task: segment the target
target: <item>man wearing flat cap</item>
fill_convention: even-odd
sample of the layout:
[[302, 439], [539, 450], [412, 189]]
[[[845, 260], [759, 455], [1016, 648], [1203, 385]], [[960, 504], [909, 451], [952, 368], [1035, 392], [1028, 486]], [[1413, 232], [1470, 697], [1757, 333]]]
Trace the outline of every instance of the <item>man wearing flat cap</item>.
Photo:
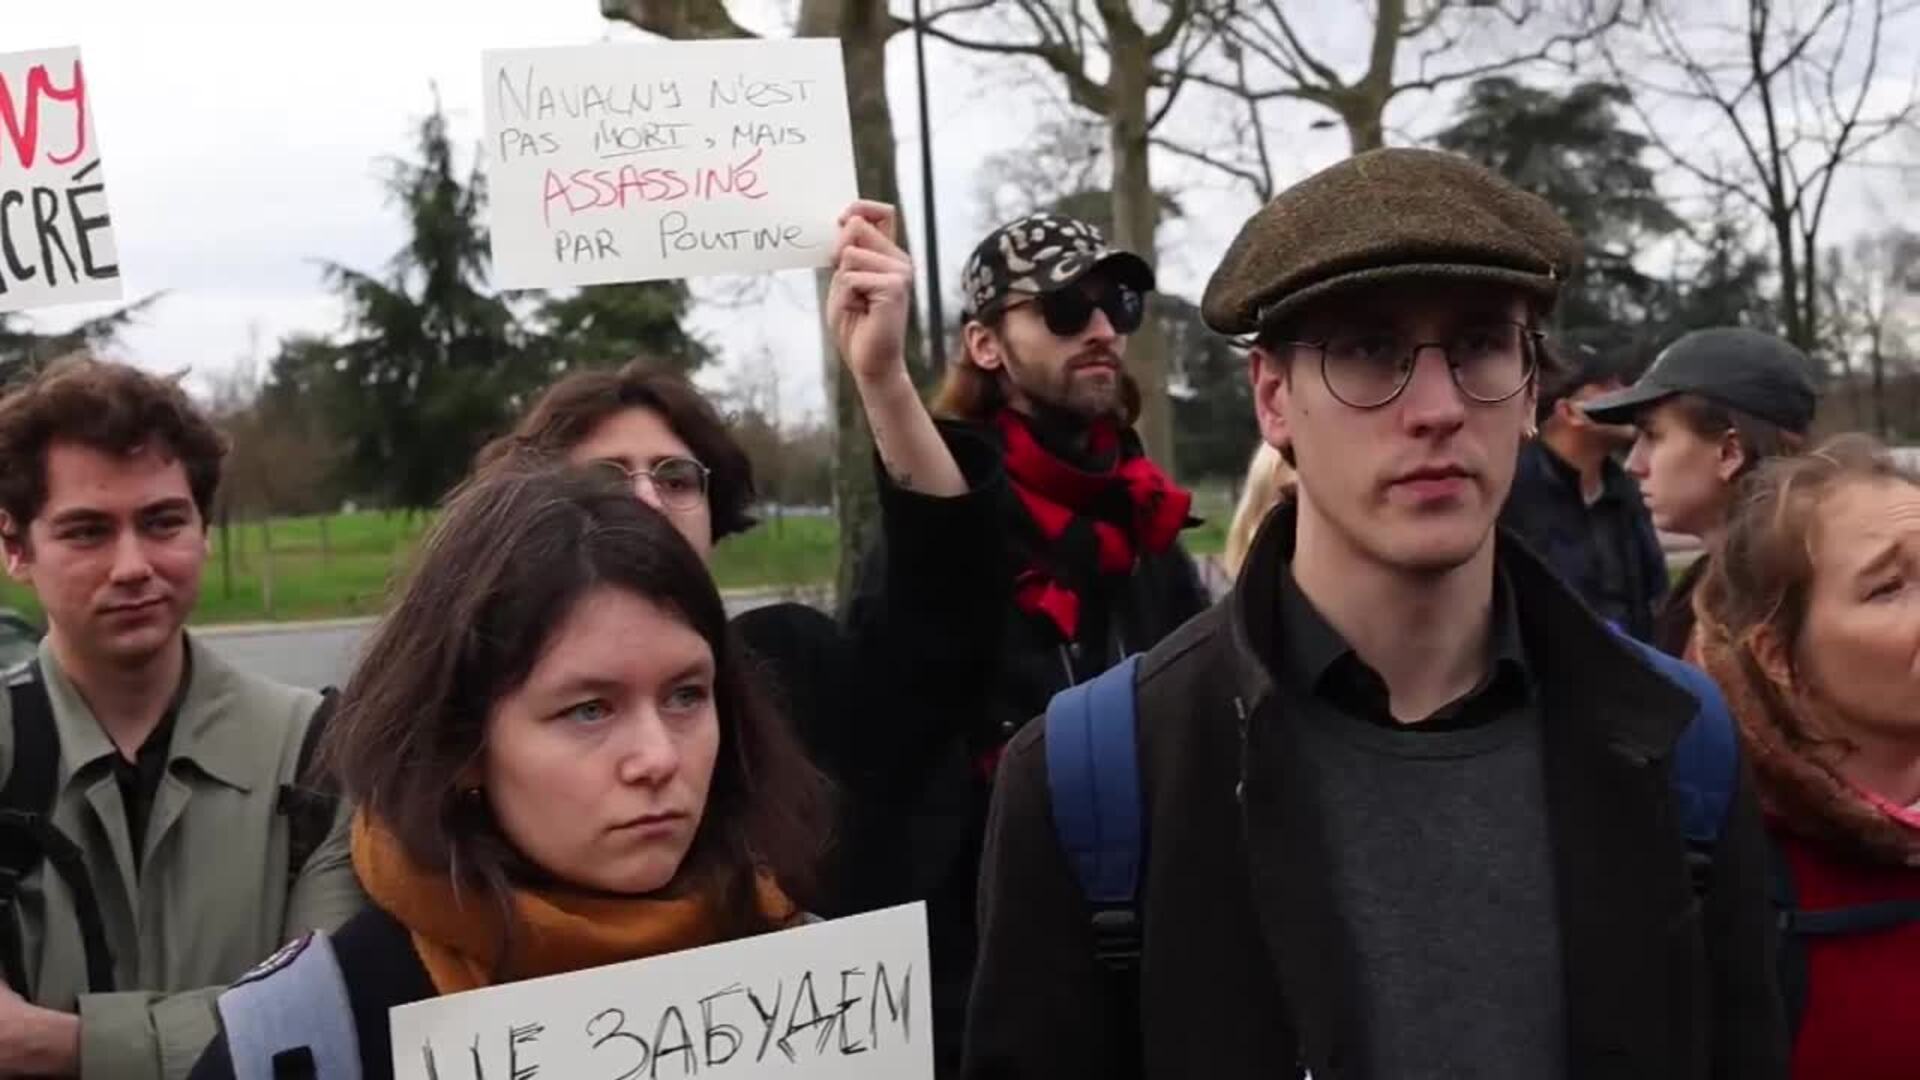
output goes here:
[[1583, 402], [1585, 413], [1600, 424], [1632, 424], [1638, 433], [1626, 467], [1638, 482], [1658, 529], [1700, 540], [1705, 552], [1682, 574], [1655, 619], [1654, 642], [1670, 654], [1697, 661], [1693, 594], [1723, 536], [1739, 480], [1770, 456], [1798, 453], [1804, 446], [1818, 402], [1811, 361], [1796, 347], [1777, 336], [1746, 328], [1722, 327], [1688, 332], [1668, 346], [1634, 385]]
[[[1002, 757], [981, 872], [979, 963], [971, 1002], [964, 1074], [971, 1078], [1147, 1077], [1156, 1080], [1494, 1078], [1776, 1078], [1785, 1076], [1785, 1037], [1775, 992], [1759, 823], [1719, 697], [1697, 674], [1611, 630], [1527, 550], [1494, 529], [1533, 416], [1539, 331], [1576, 252], [1575, 238], [1548, 206], [1460, 157], [1392, 148], [1355, 157], [1293, 186], [1246, 223], [1207, 287], [1202, 311], [1213, 330], [1251, 340], [1249, 366], [1262, 434], [1296, 465], [1298, 490], [1261, 528], [1231, 596], [1145, 654], [1132, 677], [1130, 711], [1094, 695], [1021, 730]], [[1680, 786], [1677, 756], [1706, 740], [1722, 769], [1718, 800]], [[1124, 755], [1105, 734], [1130, 720]]]
[[[1140, 400], [1125, 368], [1126, 345], [1144, 319], [1154, 271], [1140, 256], [1110, 247], [1095, 226], [1063, 215], [1037, 212], [995, 229], [973, 250], [963, 273], [964, 306], [961, 348], [931, 406], [951, 447], [986, 445], [1000, 468], [999, 541], [966, 552], [973, 573], [955, 573], [957, 581], [990, 577], [1005, 588], [993, 645], [971, 644], [994, 657], [992, 671], [957, 678], [945, 711], [971, 717], [956, 730], [937, 729], [919, 715], [900, 718], [902, 732], [926, 732], [917, 756], [928, 762], [928, 775], [899, 778], [901, 789], [915, 794], [905, 827], [913, 896], [929, 899], [935, 1036], [942, 1076], [957, 1068], [975, 940], [974, 915], [980, 848], [995, 766], [1006, 741], [1058, 691], [1093, 678], [1129, 654], [1145, 650], [1207, 606], [1209, 598], [1178, 538], [1190, 522], [1191, 497], [1148, 457], [1133, 428]], [[878, 545], [865, 558], [847, 610], [850, 624], [861, 625], [894, 602], [887, 550]], [[884, 503], [924, 480], [883, 461], [879, 493]]]

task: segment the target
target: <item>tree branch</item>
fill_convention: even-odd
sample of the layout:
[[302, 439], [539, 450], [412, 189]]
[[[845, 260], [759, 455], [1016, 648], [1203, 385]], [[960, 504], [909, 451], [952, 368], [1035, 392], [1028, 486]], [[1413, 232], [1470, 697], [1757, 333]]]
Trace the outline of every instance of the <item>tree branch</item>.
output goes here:
[[1149, 141], [1152, 146], [1216, 170], [1247, 184], [1261, 199], [1263, 203], [1272, 199], [1271, 176], [1262, 176], [1247, 168], [1220, 160], [1205, 152], [1185, 146], [1161, 136], [1152, 136]]
[[1171, 10], [1166, 20], [1159, 29], [1148, 35], [1146, 45], [1148, 56], [1156, 56], [1176, 42], [1181, 32], [1192, 20], [1194, 16], [1193, 0], [1173, 0]]
[[[1071, 99], [1080, 106], [1100, 115], [1108, 115], [1112, 110], [1111, 94], [1106, 86], [1093, 80], [1087, 72], [1084, 54], [1057, 36], [1050, 36], [1044, 19], [1055, 18], [1054, 31], [1066, 31], [1052, 12], [1035, 11], [1036, 5], [1023, 1], [1019, 6], [1033, 21], [1041, 39], [1027, 42], [1001, 42], [967, 37], [935, 25], [933, 18], [924, 19], [920, 28], [934, 38], [963, 49], [998, 55], [1024, 57], [1041, 61], [1066, 80]], [[949, 11], [970, 10], [964, 6]]]
[[601, 0], [601, 12], [604, 18], [628, 22], [645, 31], [676, 40], [757, 38], [734, 20], [721, 0]]

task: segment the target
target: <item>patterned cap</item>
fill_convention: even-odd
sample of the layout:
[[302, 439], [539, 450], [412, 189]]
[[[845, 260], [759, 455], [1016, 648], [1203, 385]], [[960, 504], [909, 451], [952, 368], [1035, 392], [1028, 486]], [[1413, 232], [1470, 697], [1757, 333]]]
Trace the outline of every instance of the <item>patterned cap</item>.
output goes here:
[[1109, 247], [1100, 231], [1089, 223], [1043, 211], [1023, 217], [990, 233], [972, 253], [963, 272], [964, 316], [974, 320], [997, 309], [1012, 292], [1040, 294], [1068, 287], [1096, 268], [1109, 267], [1119, 281], [1146, 293], [1156, 288], [1153, 268], [1138, 255]]

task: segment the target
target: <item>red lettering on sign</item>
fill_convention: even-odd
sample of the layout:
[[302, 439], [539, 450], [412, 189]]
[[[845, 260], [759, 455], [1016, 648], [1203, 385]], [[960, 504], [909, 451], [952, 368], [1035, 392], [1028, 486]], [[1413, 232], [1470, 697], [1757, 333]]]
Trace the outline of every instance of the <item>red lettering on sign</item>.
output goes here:
[[[87, 151], [86, 138], [85, 83], [80, 60], [75, 59], [71, 83], [64, 88], [56, 86], [44, 65], [36, 65], [27, 72], [23, 98], [16, 98], [16, 88], [10, 85], [4, 75], [0, 75], [0, 123], [12, 145], [14, 158], [24, 168], [33, 166], [39, 153], [40, 127], [44, 112], [51, 113], [50, 102], [69, 106], [72, 111], [73, 137], [71, 150], [63, 155], [48, 149], [47, 160], [54, 165], [64, 166], [79, 160]], [[0, 164], [4, 164], [4, 153], [0, 153]]]

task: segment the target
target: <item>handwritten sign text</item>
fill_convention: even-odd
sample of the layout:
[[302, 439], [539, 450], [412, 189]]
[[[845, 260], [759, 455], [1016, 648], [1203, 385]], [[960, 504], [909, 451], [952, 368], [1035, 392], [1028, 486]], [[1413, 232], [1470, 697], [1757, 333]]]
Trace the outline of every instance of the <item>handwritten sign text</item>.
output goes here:
[[583, 1080], [707, 1076], [722, 1080], [931, 1080], [933, 1073], [925, 908], [914, 905], [671, 955], [450, 996], [392, 1010], [394, 1073], [399, 1080]]
[[77, 49], [0, 54], [0, 312], [68, 302], [116, 299], [121, 293], [116, 251], [107, 205], [103, 168], [90, 114], [85, 73]]
[[837, 40], [806, 39], [597, 46], [488, 52], [483, 60], [495, 281], [507, 288], [554, 287], [819, 266], [829, 262], [837, 217], [856, 194], [844, 76]]

